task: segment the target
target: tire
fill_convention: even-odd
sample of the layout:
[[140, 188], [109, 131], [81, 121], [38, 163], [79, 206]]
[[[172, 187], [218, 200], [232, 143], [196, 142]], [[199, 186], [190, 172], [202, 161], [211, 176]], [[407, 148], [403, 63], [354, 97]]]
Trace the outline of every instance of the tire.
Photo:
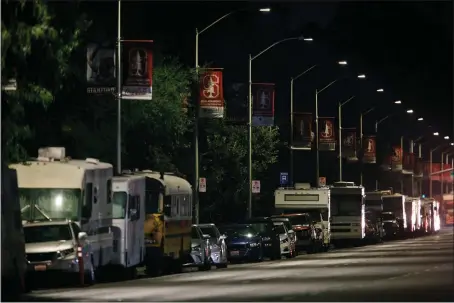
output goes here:
[[221, 269], [229, 267], [228, 266], [228, 264], [227, 263], [223, 263], [221, 264], [217, 264], [215, 265], [217, 269]]

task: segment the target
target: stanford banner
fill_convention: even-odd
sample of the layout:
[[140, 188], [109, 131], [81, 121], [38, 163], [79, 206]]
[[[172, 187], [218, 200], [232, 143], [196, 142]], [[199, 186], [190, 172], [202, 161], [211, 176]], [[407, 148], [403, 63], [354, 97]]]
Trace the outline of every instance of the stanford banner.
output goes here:
[[363, 163], [371, 164], [375, 164], [376, 162], [376, 136], [363, 136]]
[[393, 150], [391, 157], [391, 167], [392, 171], [402, 171], [402, 148], [399, 146], [395, 146], [391, 149]]
[[349, 161], [358, 161], [357, 155], [356, 138], [356, 128], [342, 128], [342, 157], [345, 158]]
[[335, 151], [336, 147], [336, 139], [335, 135], [334, 124], [335, 118], [333, 117], [319, 117], [319, 150], [324, 151]]
[[127, 41], [123, 41], [123, 59], [124, 65], [123, 74], [122, 99], [133, 100], [152, 100], [152, 76], [153, 64], [152, 41], [137, 42]]
[[107, 43], [91, 43], [87, 45], [87, 67], [86, 71], [87, 91], [88, 94], [114, 94], [116, 90], [116, 62], [114, 45]]
[[200, 102], [199, 117], [204, 118], [224, 118], [224, 102], [223, 79], [223, 72], [221, 68], [209, 68], [200, 70]]
[[274, 111], [275, 89], [275, 83], [253, 83], [252, 86], [253, 115], [252, 120], [254, 126], [274, 126]]
[[305, 113], [293, 112], [293, 130], [292, 134], [293, 138], [293, 147], [297, 149], [311, 149], [312, 143], [314, 138], [314, 134], [312, 130], [312, 124], [313, 120], [312, 113]]

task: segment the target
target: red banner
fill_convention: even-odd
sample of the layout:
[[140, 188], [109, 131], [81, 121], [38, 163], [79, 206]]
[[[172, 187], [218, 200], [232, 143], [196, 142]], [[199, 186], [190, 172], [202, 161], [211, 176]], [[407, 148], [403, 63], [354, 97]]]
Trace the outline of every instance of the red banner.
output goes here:
[[393, 150], [391, 157], [391, 167], [393, 171], [401, 171], [403, 167], [402, 166], [402, 148], [399, 146], [395, 146], [391, 149]]
[[311, 147], [314, 136], [312, 129], [312, 124], [313, 120], [312, 113], [293, 113], [293, 147], [298, 148], [310, 149]]
[[253, 113], [253, 126], [274, 126], [274, 112], [275, 90], [275, 83], [253, 83], [252, 86]]
[[336, 139], [334, 125], [335, 118], [333, 117], [319, 117], [319, 148], [320, 150], [329, 151], [334, 151], [336, 148]]
[[200, 79], [200, 103], [199, 117], [204, 118], [224, 118], [224, 107], [223, 76], [222, 69], [218, 68], [209, 68], [207, 69], [203, 69], [199, 71]]
[[358, 160], [357, 156], [356, 139], [356, 128], [342, 128], [342, 157], [346, 158], [349, 161], [356, 161]]
[[152, 78], [153, 62], [152, 41], [140, 42], [133, 42], [123, 41], [123, 47], [126, 61], [124, 73], [124, 81], [122, 89], [122, 99], [137, 100], [152, 100]]
[[372, 135], [368, 136], [364, 136], [363, 139], [363, 163], [374, 164], [376, 163], [376, 137], [375, 135]]
[[[446, 182], [450, 182], [452, 179], [451, 175], [452, 171], [447, 171], [442, 173], [433, 175], [431, 176], [433, 181], [440, 181], [442, 175], [442, 179]], [[439, 172], [439, 171], [451, 168], [451, 164], [443, 164], [443, 169], [440, 163], [432, 163], [432, 173]], [[424, 178], [425, 177], [429, 177], [430, 175], [430, 163], [425, 162], [427, 163], [423, 163]]]

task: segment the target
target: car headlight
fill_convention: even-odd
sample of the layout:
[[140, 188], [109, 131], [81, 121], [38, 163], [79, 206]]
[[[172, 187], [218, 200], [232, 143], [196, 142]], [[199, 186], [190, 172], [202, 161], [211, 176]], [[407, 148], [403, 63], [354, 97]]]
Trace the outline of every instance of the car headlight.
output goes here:
[[269, 241], [272, 239], [269, 237], [263, 237], [262, 240], [265, 241]]
[[249, 247], [254, 248], [254, 247], [258, 247], [259, 245], [259, 243], [249, 243]]

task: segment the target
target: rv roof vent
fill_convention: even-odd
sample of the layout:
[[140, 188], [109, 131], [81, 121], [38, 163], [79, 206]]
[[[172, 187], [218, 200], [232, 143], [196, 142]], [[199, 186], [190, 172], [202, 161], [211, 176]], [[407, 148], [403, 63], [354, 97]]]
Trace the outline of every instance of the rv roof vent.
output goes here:
[[45, 157], [53, 159], [62, 160], [65, 158], [65, 148], [63, 147], [46, 147], [42, 148], [39, 148], [38, 151], [38, 157]]
[[311, 188], [310, 183], [295, 183], [295, 189], [309, 189]]
[[99, 160], [94, 158], [86, 158], [85, 162], [87, 163], [94, 164], [99, 164]]
[[342, 187], [355, 186], [354, 182], [349, 182], [341, 181], [337, 181], [339, 182], [334, 182], [334, 184], [333, 185], [337, 187]]

